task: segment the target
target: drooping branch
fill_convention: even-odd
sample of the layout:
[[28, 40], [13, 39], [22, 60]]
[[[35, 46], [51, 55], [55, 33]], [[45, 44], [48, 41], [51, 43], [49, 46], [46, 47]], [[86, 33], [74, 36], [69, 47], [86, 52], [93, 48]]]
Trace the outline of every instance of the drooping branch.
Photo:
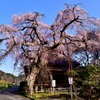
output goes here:
[[4, 40], [11, 39], [9, 38], [2, 38], [1, 40], [0, 38], [0, 42], [1, 44]]
[[47, 48], [52, 49], [54, 49], [58, 47], [61, 43], [61, 41], [65, 38], [66, 38], [70, 39], [69, 35], [67, 38], [67, 36], [63, 36], [63, 33], [68, 27], [70, 25], [74, 22], [78, 20], [79, 20], [79, 16], [77, 16], [77, 17], [64, 26], [62, 30], [60, 31], [61, 35], [60, 33], [60, 38], [59, 42], [56, 43], [52, 46]]
[[66, 24], [60, 32], [61, 32], [61, 36], [62, 38], [62, 33], [67, 29], [65, 28], [69, 28], [67, 27], [72, 24], [74, 22], [79, 20], [79, 16], [78, 16], [72, 20], [67, 24]]
[[11, 53], [15, 45], [13, 44], [7, 51], [6, 50], [4, 54], [0, 56], [0, 60], [4, 59], [5, 57]]

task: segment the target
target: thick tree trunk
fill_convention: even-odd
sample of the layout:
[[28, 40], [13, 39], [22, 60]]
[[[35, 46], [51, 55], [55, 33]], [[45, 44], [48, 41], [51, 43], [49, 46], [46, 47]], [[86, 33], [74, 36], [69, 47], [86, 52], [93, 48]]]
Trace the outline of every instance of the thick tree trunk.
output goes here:
[[33, 88], [36, 77], [39, 72], [39, 68], [35, 67], [33, 67], [31, 73], [27, 76], [27, 80], [28, 92], [29, 95], [32, 95], [33, 91], [34, 93]]

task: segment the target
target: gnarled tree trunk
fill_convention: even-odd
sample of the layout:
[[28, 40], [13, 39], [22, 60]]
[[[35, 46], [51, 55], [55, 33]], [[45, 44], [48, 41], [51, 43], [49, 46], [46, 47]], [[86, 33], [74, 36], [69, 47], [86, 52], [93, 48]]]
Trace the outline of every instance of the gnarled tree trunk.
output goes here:
[[36, 77], [39, 72], [39, 68], [35, 67], [34, 66], [31, 70], [31, 73], [27, 75], [26, 80], [27, 80], [28, 92], [29, 95], [33, 95], [31, 94], [35, 91], [33, 89], [34, 83], [36, 79]]

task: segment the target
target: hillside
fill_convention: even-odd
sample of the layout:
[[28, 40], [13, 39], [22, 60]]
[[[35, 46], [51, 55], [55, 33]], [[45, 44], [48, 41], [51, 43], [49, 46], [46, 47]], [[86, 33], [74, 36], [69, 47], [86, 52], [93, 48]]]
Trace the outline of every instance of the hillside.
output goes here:
[[7, 73], [4, 72], [0, 70], [0, 80], [4, 80], [10, 83], [14, 83], [17, 84], [21, 81], [24, 80], [24, 75], [14, 76], [13, 74]]

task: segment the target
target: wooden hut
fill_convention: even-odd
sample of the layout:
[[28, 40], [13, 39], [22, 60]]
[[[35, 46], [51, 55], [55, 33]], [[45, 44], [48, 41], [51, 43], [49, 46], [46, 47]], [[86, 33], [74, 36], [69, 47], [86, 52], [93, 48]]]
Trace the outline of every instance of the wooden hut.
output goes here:
[[[55, 80], [56, 82], [56, 88], [62, 87], [66, 87], [68, 84], [68, 78], [66, 74], [66, 73], [68, 69], [68, 61], [64, 60], [60, 60], [59, 62], [58, 60], [54, 62], [50, 62], [47, 64], [49, 65], [41, 69], [41, 72], [38, 74], [37, 79], [35, 83], [35, 85], [41, 88], [41, 87], [44, 88], [51, 88], [52, 86], [52, 80]], [[71, 62], [71, 66], [74, 70], [79, 66], [79, 62], [78, 64], [77, 62], [72, 60]]]

